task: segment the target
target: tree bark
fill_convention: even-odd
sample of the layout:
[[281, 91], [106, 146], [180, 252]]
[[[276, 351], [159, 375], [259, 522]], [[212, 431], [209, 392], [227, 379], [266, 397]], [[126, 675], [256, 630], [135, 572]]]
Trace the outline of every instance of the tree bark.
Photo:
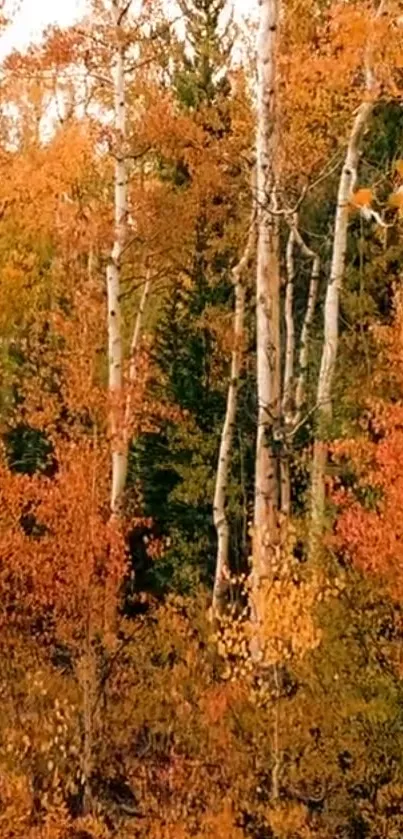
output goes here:
[[124, 425], [125, 445], [124, 454], [125, 452], [124, 484], [126, 484], [128, 465], [128, 451], [130, 439], [130, 420], [132, 401], [131, 394], [136, 379], [137, 367], [137, 355], [142, 334], [143, 320], [146, 307], [151, 290], [151, 278], [150, 271], [147, 269], [146, 279], [140, 301], [135, 321], [130, 348], [130, 355], [128, 391], [126, 399]]
[[228, 389], [226, 411], [221, 437], [218, 461], [213, 509], [213, 515], [217, 538], [217, 554], [212, 603], [212, 612], [214, 621], [225, 611], [230, 574], [229, 561], [229, 540], [230, 534], [229, 523], [226, 510], [227, 494], [231, 463], [231, 456], [236, 422], [237, 400], [242, 366], [244, 318], [245, 312], [245, 288], [243, 280], [243, 274], [248, 267], [253, 254], [256, 235], [255, 210], [253, 212], [247, 244], [241, 259], [232, 272], [232, 279], [235, 295], [234, 323], [230, 378]]
[[310, 553], [315, 554], [317, 550], [317, 541], [321, 533], [325, 508], [325, 474], [327, 458], [327, 446], [325, 440], [332, 416], [332, 401], [331, 394], [338, 348], [339, 330], [339, 300], [345, 270], [348, 232], [349, 202], [355, 183], [362, 138], [374, 110], [374, 100], [369, 99], [360, 105], [353, 123], [339, 183], [335, 221], [331, 267], [324, 307], [324, 340], [317, 392], [317, 430], [315, 438], [311, 482], [311, 508]]
[[[311, 482], [311, 502], [310, 555], [313, 559], [317, 554], [325, 510], [325, 475], [327, 459], [326, 435], [332, 416], [332, 401], [331, 394], [337, 355], [339, 331], [339, 299], [345, 270], [348, 229], [349, 201], [355, 185], [362, 139], [371, 119], [377, 99], [378, 91], [373, 65], [373, 41], [370, 32], [365, 52], [364, 65], [366, 91], [362, 102], [356, 113], [351, 130], [345, 158], [340, 178], [338, 191], [331, 267], [324, 309], [324, 340], [317, 394], [317, 408], [318, 412], [317, 431], [315, 438]], [[373, 23], [383, 14], [386, 0], [381, 0], [373, 16]]]
[[295, 332], [293, 307], [294, 297], [294, 287], [295, 269], [294, 260], [295, 230], [293, 224], [287, 241], [286, 256], [286, 270], [287, 274], [284, 309], [286, 340], [283, 386], [282, 407], [283, 445], [280, 465], [281, 473], [281, 511], [285, 516], [289, 516], [291, 511], [291, 499], [290, 466], [288, 447], [288, 442], [292, 432], [294, 415], [294, 370], [295, 348]]
[[[290, 455], [292, 439], [302, 420], [302, 413], [306, 399], [306, 382], [309, 360], [309, 344], [311, 327], [316, 304], [319, 280], [320, 261], [318, 255], [307, 246], [299, 233], [296, 213], [292, 220], [286, 251], [286, 263], [287, 275], [284, 310], [286, 341], [282, 405], [283, 447], [281, 462], [281, 512], [288, 517], [291, 513]], [[294, 250], [297, 244], [303, 255], [312, 261], [312, 267], [306, 309], [299, 340], [298, 365], [298, 372], [296, 377], [295, 372], [296, 341], [293, 305], [294, 299], [295, 273]]]
[[127, 456], [123, 436], [123, 355], [121, 297], [121, 282], [122, 258], [127, 232], [127, 185], [128, 179], [125, 149], [126, 131], [125, 51], [122, 37], [124, 19], [128, 9], [122, 0], [113, 0], [112, 9], [115, 26], [116, 45], [115, 60], [114, 102], [116, 147], [115, 154], [114, 241], [107, 269], [108, 330], [109, 374], [109, 391], [111, 404], [110, 423], [112, 467], [112, 481], [110, 503], [112, 516], [121, 516], [127, 469]]
[[278, 125], [277, 108], [277, 50], [279, 11], [278, 0], [260, 0], [260, 22], [257, 47], [258, 91], [257, 114], [257, 138], [256, 151], [258, 236], [256, 290], [257, 346], [257, 383], [258, 417], [255, 470], [254, 531], [251, 583], [251, 613], [253, 622], [259, 625], [262, 619], [259, 594], [264, 578], [270, 574], [272, 547], [276, 540], [279, 505], [279, 464], [274, 444], [280, 433], [279, 425], [281, 405], [280, 358], [280, 296], [279, 217], [276, 211]]
[[78, 671], [79, 681], [81, 683], [83, 708], [83, 728], [82, 773], [81, 779], [83, 794], [82, 803], [84, 816], [90, 814], [92, 810], [93, 799], [92, 801], [91, 779], [93, 771], [94, 741], [94, 717], [97, 687], [96, 658], [92, 643], [92, 638], [88, 629], [84, 650]]
[[297, 228], [295, 230], [295, 238], [302, 252], [307, 258], [312, 260], [312, 266], [307, 304], [299, 342], [298, 373], [295, 396], [294, 430], [300, 424], [302, 417], [302, 412], [306, 403], [306, 383], [309, 361], [309, 348], [312, 324], [315, 312], [319, 286], [320, 260], [318, 255], [305, 244]]

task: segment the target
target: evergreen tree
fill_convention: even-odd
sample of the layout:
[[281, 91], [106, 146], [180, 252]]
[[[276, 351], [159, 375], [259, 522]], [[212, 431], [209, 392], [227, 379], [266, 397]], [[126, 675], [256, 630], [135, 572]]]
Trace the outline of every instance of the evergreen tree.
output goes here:
[[[217, 313], [232, 310], [232, 287], [230, 271], [237, 258], [237, 245], [226, 235], [227, 226], [236, 222], [239, 191], [247, 180], [241, 167], [232, 164], [229, 195], [218, 188], [213, 196], [200, 204], [193, 234], [193, 249], [186, 267], [186, 288], [180, 279], [172, 283], [167, 293], [156, 335], [156, 360], [165, 380], [165, 397], [186, 412], [186, 422], [167, 427], [164, 434], [143, 438], [138, 451], [142, 468], [146, 512], [170, 538], [170, 549], [158, 566], [162, 584], [174, 578], [181, 587], [201, 578], [205, 581], [212, 578], [215, 559], [215, 538], [212, 517], [212, 506], [218, 447], [225, 407], [227, 366], [222, 364], [222, 352], [211, 326]], [[231, 88], [229, 78], [230, 55], [235, 33], [231, 12], [225, 0], [179, 0], [185, 28], [185, 40], [177, 45], [172, 76], [172, 86], [180, 109], [191, 115], [204, 132], [206, 149], [231, 137]], [[238, 557], [246, 528], [246, 479], [238, 480], [238, 489], [234, 493], [237, 525], [234, 529], [234, 550]], [[176, 160], [174, 168], [161, 161], [160, 174], [169, 178], [175, 188], [184, 190], [192, 188], [192, 176], [183, 160]], [[250, 446], [252, 410], [247, 414], [246, 449]], [[238, 472], [248, 455], [242, 451], [234, 467]], [[154, 583], [156, 570], [154, 565], [151, 572]]]
[[185, 27], [186, 37], [179, 54], [180, 58], [174, 77], [174, 84], [178, 98], [184, 107], [197, 109], [204, 104], [211, 105], [219, 102], [221, 96], [229, 93], [228, 78], [228, 62], [233, 44], [234, 34], [231, 11], [227, 0], [177, 0], [182, 14]]

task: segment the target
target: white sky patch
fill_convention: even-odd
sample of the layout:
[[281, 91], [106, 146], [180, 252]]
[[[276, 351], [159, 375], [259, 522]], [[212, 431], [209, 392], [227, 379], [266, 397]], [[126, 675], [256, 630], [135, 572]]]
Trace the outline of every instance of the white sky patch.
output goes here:
[[85, 0], [21, 0], [18, 10], [13, 14], [12, 9], [13, 5], [11, 1], [5, 9], [12, 21], [4, 34], [0, 39], [0, 58], [2, 58], [13, 49], [22, 50], [26, 49], [32, 42], [39, 41], [44, 30], [48, 25], [55, 24], [64, 27], [74, 23], [85, 13], [86, 5]]
[[[0, 39], [0, 60], [13, 49], [24, 50], [33, 42], [39, 41], [43, 31], [48, 25], [55, 24], [63, 27], [71, 25], [81, 18], [85, 13], [87, 6], [86, 0], [22, 0], [16, 13], [12, 15], [13, 0], [9, 1], [8, 8], [12, 22]], [[237, 14], [243, 16], [254, 10], [257, 5], [257, 0], [234, 0]]]

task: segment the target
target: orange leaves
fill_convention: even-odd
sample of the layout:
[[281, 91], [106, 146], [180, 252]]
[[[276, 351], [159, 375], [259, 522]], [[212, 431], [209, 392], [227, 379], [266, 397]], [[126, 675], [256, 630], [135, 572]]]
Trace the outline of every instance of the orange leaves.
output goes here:
[[282, 147], [283, 169], [294, 183], [310, 177], [328, 166], [328, 161], [346, 140], [346, 134], [355, 110], [368, 96], [364, 68], [367, 46], [371, 45], [372, 72], [376, 83], [370, 93], [372, 99], [386, 94], [396, 99], [401, 98], [402, 86], [401, 66], [402, 62], [401, 34], [395, 20], [396, 10], [392, 7], [385, 7], [381, 15], [376, 16], [374, 5], [366, 2], [355, 4], [332, 2], [325, 9], [308, 11], [309, 5], [304, 4], [300, 14], [297, 2], [287, 5], [282, 24], [284, 32], [282, 52], [279, 57], [280, 73], [282, 81], [281, 92]]
[[17, 839], [22, 839], [26, 835], [26, 828], [32, 808], [32, 794], [29, 783], [28, 778], [23, 775], [0, 773], [0, 830], [3, 837], [13, 836]]
[[287, 803], [278, 805], [270, 809], [268, 815], [268, 821], [276, 836], [280, 839], [293, 839], [297, 836], [301, 839], [310, 839], [311, 833], [309, 822], [309, 814], [305, 805], [294, 803]]
[[[377, 576], [386, 586], [394, 598], [403, 599], [403, 555], [402, 550], [403, 528], [403, 518], [400, 512], [400, 500], [403, 490], [402, 472], [403, 464], [403, 434], [400, 428], [394, 426], [393, 416], [389, 416], [390, 424], [382, 440], [372, 447], [372, 461], [365, 470], [358, 464], [361, 474], [351, 491], [338, 492], [335, 497], [340, 509], [336, 527], [336, 544], [346, 552], [356, 566]], [[354, 466], [356, 456], [352, 453], [351, 458]]]
[[[93, 628], [102, 629], [107, 597], [116, 597], [116, 581], [121, 579], [125, 569], [126, 559], [120, 534], [112, 531], [105, 513], [107, 509], [108, 474], [105, 454], [88, 440], [78, 443], [59, 442], [57, 452], [57, 473], [53, 478], [10, 475], [5, 468], [0, 490], [1, 511], [0, 522], [0, 552], [7, 565], [2, 567], [0, 575], [0, 589], [3, 609], [8, 610], [8, 620], [22, 626], [45, 620], [45, 626], [51, 622], [54, 634], [60, 639], [81, 646], [89, 614]], [[114, 586], [108, 588], [108, 580], [114, 580]]]
[[239, 692], [235, 684], [223, 684], [219, 685], [213, 685], [204, 695], [201, 699], [200, 703], [209, 724], [215, 725], [223, 720], [232, 704], [239, 696]]
[[359, 208], [371, 205], [373, 198], [373, 194], [371, 189], [367, 188], [360, 188], [352, 194], [350, 201], [352, 206]]
[[356, 567], [377, 577], [395, 599], [403, 600], [403, 518], [401, 500], [403, 493], [403, 376], [402, 364], [403, 340], [401, 304], [398, 297], [394, 325], [380, 330], [378, 359], [379, 369], [374, 380], [375, 385], [384, 388], [384, 374], [387, 369], [388, 382], [395, 392], [395, 399], [389, 403], [386, 399], [374, 399], [368, 405], [367, 420], [362, 431], [357, 439], [337, 444], [334, 448], [334, 458], [349, 463], [354, 472], [354, 481], [348, 489], [342, 486], [334, 489], [334, 499], [339, 508], [335, 531], [335, 543], [351, 560]]

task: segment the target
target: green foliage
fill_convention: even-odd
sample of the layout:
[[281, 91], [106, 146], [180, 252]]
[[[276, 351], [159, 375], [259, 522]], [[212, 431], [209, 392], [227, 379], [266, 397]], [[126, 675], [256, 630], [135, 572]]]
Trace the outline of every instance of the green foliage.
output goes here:
[[38, 472], [52, 471], [53, 464], [51, 456], [52, 448], [50, 442], [46, 439], [46, 435], [43, 431], [22, 425], [18, 425], [7, 432], [4, 437], [8, 460], [10, 467], [13, 471], [25, 474], [32, 475]]
[[[239, 254], [240, 245], [233, 241], [233, 229], [238, 217], [236, 189], [242, 187], [245, 175], [235, 165], [226, 189], [220, 188], [201, 201], [190, 238], [191, 244], [185, 265], [168, 287], [154, 335], [154, 359], [161, 376], [156, 391], [181, 411], [180, 421], [162, 426], [159, 433], [146, 435], [136, 442], [132, 454], [132, 474], [140, 474], [146, 515], [153, 519], [155, 531], [166, 539], [164, 556], [153, 563], [132, 553], [139, 584], [159, 590], [172, 587], [176, 590], [187, 591], [199, 581], [211, 581], [214, 572], [215, 540], [212, 517], [212, 507], [219, 443], [225, 412], [229, 366], [227, 353], [223, 352], [223, 336], [230, 331], [233, 295], [230, 271]], [[205, 152], [231, 134], [231, 92], [228, 80], [228, 58], [233, 39], [233, 28], [224, 0], [181, 0], [180, 6], [185, 28], [185, 42], [174, 51], [173, 91], [181, 108], [194, 114], [195, 123], [202, 128]], [[233, 551], [235, 566], [246, 560], [246, 494], [250, 498], [253, 409], [250, 405], [253, 386], [249, 384], [244, 407], [250, 412], [241, 420], [242, 450], [234, 464], [234, 483], [230, 490], [234, 523]], [[160, 159], [158, 175], [176, 189], [191, 191], [194, 175], [182, 159], [171, 161]]]
[[173, 82], [179, 102], [186, 108], [198, 109], [204, 104], [210, 105], [229, 93], [229, 88], [226, 76], [228, 59], [232, 48], [234, 35], [232, 21], [226, 0], [178, 0], [185, 26], [185, 41], [180, 50], [180, 60], [177, 64]]

